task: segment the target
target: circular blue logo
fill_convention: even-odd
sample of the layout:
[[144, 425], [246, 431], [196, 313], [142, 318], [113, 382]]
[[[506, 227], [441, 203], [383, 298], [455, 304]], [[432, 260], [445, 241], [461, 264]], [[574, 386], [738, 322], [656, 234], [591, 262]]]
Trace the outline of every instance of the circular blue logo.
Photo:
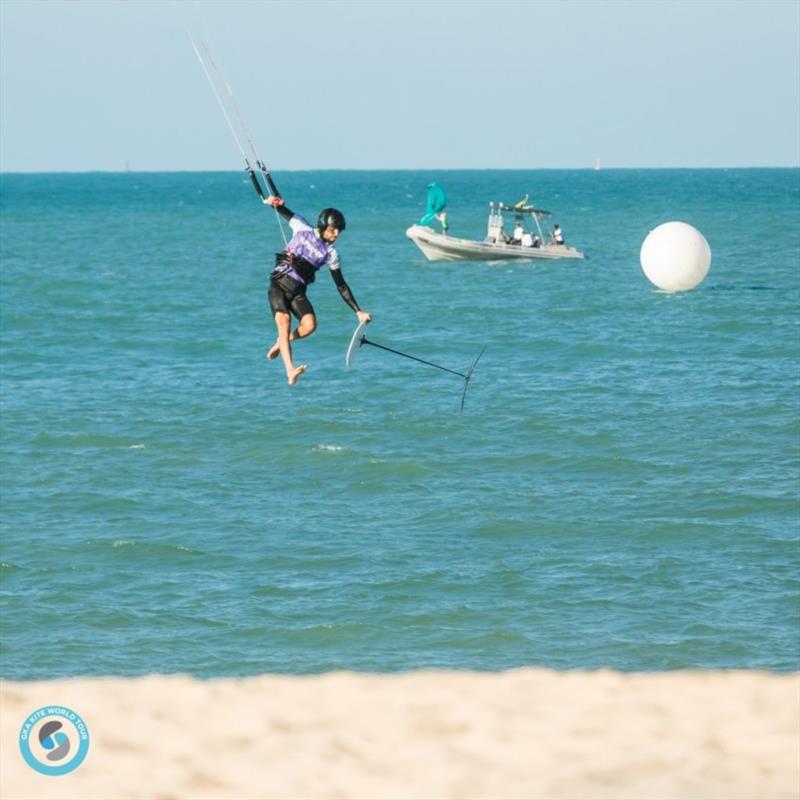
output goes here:
[[87, 726], [79, 715], [66, 707], [54, 705], [40, 708], [28, 716], [22, 724], [19, 737], [19, 745], [23, 758], [33, 769], [42, 774], [50, 776], [64, 775], [76, 769], [86, 757], [89, 746], [89, 736]]

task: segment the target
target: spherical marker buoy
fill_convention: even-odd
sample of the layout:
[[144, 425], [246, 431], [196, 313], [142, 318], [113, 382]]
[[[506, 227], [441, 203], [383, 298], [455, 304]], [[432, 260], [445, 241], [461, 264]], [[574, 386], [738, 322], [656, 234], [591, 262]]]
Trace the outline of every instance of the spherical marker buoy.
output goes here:
[[647, 278], [657, 287], [668, 292], [686, 291], [694, 288], [702, 282], [708, 273], [711, 262], [711, 249], [701, 232], [685, 222], [672, 221], [660, 225], [650, 232], [643, 242], [640, 253], [640, 263]]

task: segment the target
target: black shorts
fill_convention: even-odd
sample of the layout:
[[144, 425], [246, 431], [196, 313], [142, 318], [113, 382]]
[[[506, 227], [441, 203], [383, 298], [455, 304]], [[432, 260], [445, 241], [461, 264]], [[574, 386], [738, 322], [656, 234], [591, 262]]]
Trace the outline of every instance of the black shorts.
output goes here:
[[272, 276], [270, 280], [268, 295], [269, 303], [273, 316], [279, 312], [293, 315], [299, 320], [307, 314], [314, 314], [313, 306], [306, 296], [306, 285], [300, 283], [288, 276]]

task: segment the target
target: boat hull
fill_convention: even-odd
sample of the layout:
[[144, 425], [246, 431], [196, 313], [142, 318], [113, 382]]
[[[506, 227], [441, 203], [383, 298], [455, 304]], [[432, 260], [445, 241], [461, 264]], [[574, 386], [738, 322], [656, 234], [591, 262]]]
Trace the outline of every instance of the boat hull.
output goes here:
[[429, 261], [491, 261], [524, 260], [585, 259], [583, 253], [569, 246], [548, 244], [536, 248], [502, 243], [479, 242], [441, 234], [426, 226], [413, 225], [406, 230], [407, 237], [419, 248]]

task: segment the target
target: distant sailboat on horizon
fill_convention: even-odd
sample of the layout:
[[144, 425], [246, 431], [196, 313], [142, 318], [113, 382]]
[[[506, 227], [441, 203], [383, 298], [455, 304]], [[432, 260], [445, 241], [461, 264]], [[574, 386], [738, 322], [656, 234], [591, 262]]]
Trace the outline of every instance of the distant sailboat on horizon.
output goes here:
[[594, 170], [596, 171], [600, 171], [601, 169], [601, 162], [599, 158], [596, 158], [594, 166]]

